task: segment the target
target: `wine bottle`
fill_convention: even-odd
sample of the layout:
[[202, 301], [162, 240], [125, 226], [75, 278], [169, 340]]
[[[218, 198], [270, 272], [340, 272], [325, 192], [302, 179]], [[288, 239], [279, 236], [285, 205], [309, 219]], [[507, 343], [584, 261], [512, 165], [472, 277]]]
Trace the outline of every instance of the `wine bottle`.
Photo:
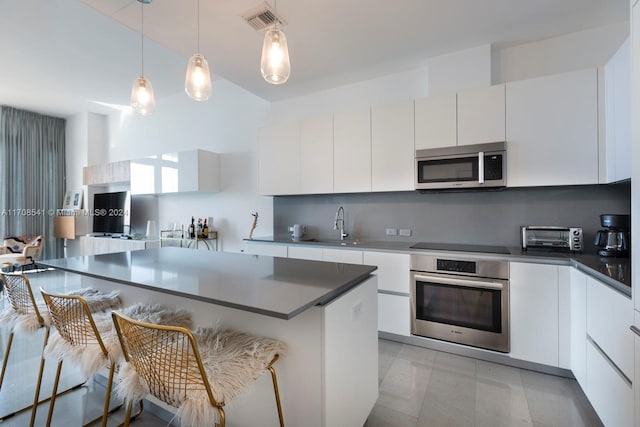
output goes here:
[[203, 230], [202, 232], [204, 240], [205, 239], [207, 239], [209, 235], [209, 229], [207, 224], [207, 220], [205, 217], [204, 221]]
[[195, 237], [195, 223], [194, 225], [195, 220], [193, 216], [192, 215], [191, 223], [189, 226], [189, 237], [192, 239], [196, 238]]

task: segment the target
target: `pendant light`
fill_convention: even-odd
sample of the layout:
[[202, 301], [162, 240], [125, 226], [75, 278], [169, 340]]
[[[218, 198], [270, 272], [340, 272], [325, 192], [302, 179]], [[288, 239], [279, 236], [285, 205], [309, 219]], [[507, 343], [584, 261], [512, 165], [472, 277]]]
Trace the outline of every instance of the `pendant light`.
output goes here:
[[209, 99], [211, 92], [211, 77], [208, 63], [204, 56], [200, 53], [200, 48], [199, 44], [200, 38], [200, 15], [199, 0], [197, 0], [197, 53], [193, 54], [189, 60], [185, 81], [185, 91], [190, 98], [197, 101], [205, 101]]
[[144, 4], [150, 4], [152, 0], [138, 0], [141, 5], [141, 75], [134, 80], [131, 96], [131, 108], [136, 112], [144, 116], [152, 115], [154, 109], [155, 103], [153, 88], [151, 82], [144, 77], [144, 47], [143, 24], [143, 12]]
[[275, 84], [282, 84], [286, 82], [290, 75], [290, 62], [286, 38], [284, 33], [279, 27], [280, 22], [277, 17], [277, 0], [274, 0], [274, 11], [276, 16], [274, 26], [266, 32], [263, 46], [261, 62], [261, 72], [263, 77], [268, 83]]

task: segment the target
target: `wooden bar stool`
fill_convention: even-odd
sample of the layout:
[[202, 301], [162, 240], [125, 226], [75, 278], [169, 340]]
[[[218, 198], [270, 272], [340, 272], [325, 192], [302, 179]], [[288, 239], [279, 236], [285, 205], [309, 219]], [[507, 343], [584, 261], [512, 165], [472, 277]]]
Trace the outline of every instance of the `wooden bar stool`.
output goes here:
[[231, 330], [217, 331], [211, 328], [200, 328], [193, 332], [185, 328], [159, 325], [137, 321], [115, 311], [112, 315], [125, 359], [120, 371], [120, 382], [116, 393], [128, 403], [124, 426], [129, 426], [129, 416], [133, 402], [142, 399], [149, 394], [177, 409], [176, 415], [182, 426], [209, 426], [218, 418], [220, 427], [225, 427], [225, 404], [237, 397], [265, 371], [271, 372], [280, 426], [284, 427], [284, 422], [274, 364], [285, 349], [285, 344], [278, 340], [255, 336]]
[[[27, 275], [14, 273], [0, 273], [1, 280], [10, 305], [0, 313], [0, 325], [11, 328], [0, 374], [0, 390], [3, 383], [15, 333], [32, 335], [44, 327], [43, 351], [47, 343], [50, 333], [51, 320], [46, 306], [37, 304]], [[119, 307], [120, 303], [117, 292], [107, 294], [93, 289], [81, 289], [73, 293], [88, 297], [93, 309], [98, 310]], [[38, 404], [51, 400], [48, 398], [38, 401], [45, 364], [44, 354], [42, 353], [33, 404], [3, 416], [0, 420], [32, 408], [30, 426], [34, 425], [37, 408]], [[60, 392], [62, 394], [82, 385], [82, 383]]]
[[[115, 369], [122, 356], [121, 349], [110, 313], [102, 313], [92, 314], [85, 299], [79, 296], [50, 294], [40, 289], [56, 330], [51, 336], [44, 352], [46, 357], [57, 357], [58, 365], [46, 426], [51, 426], [60, 371], [64, 360], [68, 360], [78, 366], [83, 374], [89, 379], [107, 366], [109, 370], [103, 412], [101, 416], [83, 425], [90, 425], [101, 418], [103, 427], [107, 424], [108, 415], [122, 406], [110, 409], [111, 394]], [[192, 326], [191, 314], [184, 310], [171, 310], [159, 305], [137, 304], [122, 310], [132, 316], [150, 321], [168, 321], [179, 325]], [[139, 411], [133, 418], [142, 412], [142, 402]], [[132, 415], [128, 411], [127, 420]]]

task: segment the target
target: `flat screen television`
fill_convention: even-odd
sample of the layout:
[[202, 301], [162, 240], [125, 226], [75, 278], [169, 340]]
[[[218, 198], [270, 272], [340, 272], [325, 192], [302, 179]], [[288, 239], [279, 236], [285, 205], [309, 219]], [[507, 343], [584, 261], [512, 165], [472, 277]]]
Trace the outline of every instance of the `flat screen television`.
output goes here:
[[93, 233], [101, 233], [105, 235], [120, 234], [125, 234], [125, 229], [129, 232], [131, 199], [129, 191], [122, 191], [118, 192], [98, 193], [94, 194], [93, 213]]

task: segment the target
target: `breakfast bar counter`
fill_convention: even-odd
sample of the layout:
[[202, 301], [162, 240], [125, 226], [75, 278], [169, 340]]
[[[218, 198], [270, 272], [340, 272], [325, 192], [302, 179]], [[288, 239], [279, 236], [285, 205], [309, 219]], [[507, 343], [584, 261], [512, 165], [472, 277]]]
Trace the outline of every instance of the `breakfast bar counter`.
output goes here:
[[178, 248], [165, 248], [39, 261], [39, 264], [82, 275], [188, 298], [279, 318], [290, 319], [312, 306], [326, 304], [369, 277], [377, 267], [362, 265], [329, 263], [220, 252], [189, 251]]
[[[120, 291], [124, 305], [140, 302], [160, 303], [192, 311], [196, 325], [228, 327], [255, 334], [279, 339], [287, 343], [287, 350], [275, 366], [278, 374], [285, 424], [292, 426], [363, 426], [378, 396], [377, 305], [377, 279], [373, 273], [377, 267], [219, 252], [197, 251], [167, 247], [156, 249], [39, 261], [39, 264], [81, 276], [83, 285]], [[278, 421], [270, 380], [265, 376], [258, 381], [253, 388], [226, 406], [228, 426], [277, 426]]]

